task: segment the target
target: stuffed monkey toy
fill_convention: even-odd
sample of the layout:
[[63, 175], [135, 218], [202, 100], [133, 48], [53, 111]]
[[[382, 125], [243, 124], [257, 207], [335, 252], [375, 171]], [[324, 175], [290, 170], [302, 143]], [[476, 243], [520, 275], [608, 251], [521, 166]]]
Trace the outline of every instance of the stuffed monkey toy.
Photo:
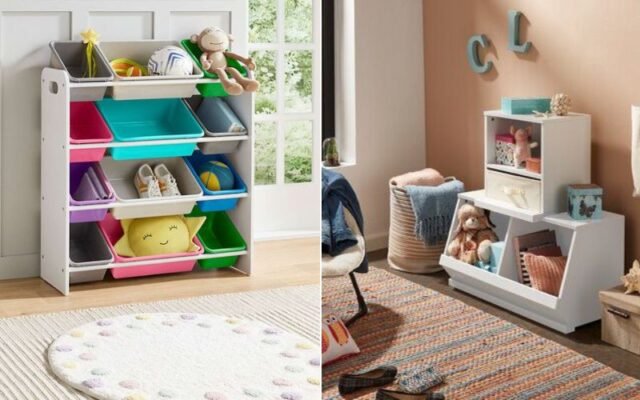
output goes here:
[[[199, 34], [190, 36], [191, 42], [197, 44], [202, 52], [200, 62], [203, 69], [209, 72], [214, 73], [218, 76], [226, 92], [231, 95], [241, 95], [244, 91], [251, 92], [258, 91], [260, 84], [251, 76], [256, 67], [251, 57], [244, 57], [235, 53], [228, 51], [229, 45], [233, 40], [233, 37], [218, 27], [206, 28]], [[227, 65], [227, 57], [236, 60], [244, 64], [249, 72], [249, 78], [245, 77], [236, 69]], [[230, 75], [233, 80], [228, 77]]]
[[530, 142], [532, 131], [532, 126], [529, 126], [524, 129], [517, 129], [512, 125], [510, 128], [510, 133], [514, 138], [515, 143], [514, 154], [514, 166], [518, 168], [522, 168], [524, 163], [531, 158], [531, 149], [538, 146], [538, 142]]

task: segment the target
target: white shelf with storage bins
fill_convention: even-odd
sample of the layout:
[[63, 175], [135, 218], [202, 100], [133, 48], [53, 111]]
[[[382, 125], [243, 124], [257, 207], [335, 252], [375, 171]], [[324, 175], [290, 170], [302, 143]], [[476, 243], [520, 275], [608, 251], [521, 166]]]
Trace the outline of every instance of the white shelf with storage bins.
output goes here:
[[[457, 209], [468, 203], [491, 212], [490, 217], [496, 226], [495, 231], [504, 247], [493, 272], [463, 262], [445, 253], [441, 257], [440, 262], [450, 276], [449, 284], [453, 287], [564, 333], [573, 332], [577, 326], [598, 320], [600, 316], [599, 290], [617, 285], [624, 269], [624, 217], [616, 214], [604, 212], [601, 219], [582, 221], [572, 219], [567, 212], [567, 185], [579, 183], [590, 183], [590, 159], [591, 151], [590, 116], [582, 114], [571, 114], [565, 117], [538, 117], [527, 115], [511, 115], [489, 110], [485, 115], [485, 189], [459, 194]], [[541, 291], [521, 282], [519, 255], [514, 242], [515, 237], [544, 230], [554, 231], [558, 246], [567, 259], [561, 284], [557, 296]], [[512, 125], [518, 128], [532, 127], [532, 141], [538, 143], [538, 151], [533, 153], [541, 159], [540, 173], [496, 163], [495, 136], [509, 131]], [[450, 230], [448, 242], [454, 239], [455, 221]]]
[[[218, 80], [199, 76], [182, 79], [157, 79], [73, 80], [72, 72], [59, 67], [43, 69], [41, 77], [42, 158], [41, 277], [63, 294], [69, 294], [70, 284], [103, 279], [106, 271], [110, 270], [114, 278], [122, 278], [191, 271], [198, 265], [202, 268], [231, 268], [248, 276], [251, 272], [253, 245], [252, 222], [253, 162], [253, 93], [225, 97], [224, 101], [247, 129], [242, 135], [208, 131], [189, 104], [181, 99], [187, 92], [198, 97], [196, 87], [206, 90], [206, 85], [220, 85]], [[198, 251], [153, 256], [127, 257], [116, 254], [114, 244], [122, 234], [121, 219], [184, 215], [206, 216], [206, 221], [192, 240]], [[150, 106], [165, 107], [163, 119], [169, 124], [177, 124], [176, 108], [199, 129], [199, 133], [184, 137], [155, 137], [125, 138], [118, 136], [117, 127], [128, 121], [108, 121], [106, 107], [121, 105], [125, 111], [114, 115], [131, 117], [130, 125], [143, 124], [131, 131], [140, 132], [154, 123], [146, 120], [151, 115]], [[137, 168], [144, 163], [165, 163], [176, 179], [181, 195], [174, 197], [138, 198], [132, 181]], [[85, 118], [92, 110], [88, 103], [95, 104], [113, 132], [114, 140], [78, 140], [74, 135], [82, 121], [78, 121], [76, 110], [81, 108]], [[213, 192], [201, 182], [199, 165], [210, 161], [223, 162], [231, 169], [235, 179], [233, 189]], [[113, 196], [108, 200], [83, 204], [72, 197], [88, 167], [93, 167], [104, 186], [104, 190]], [[131, 42], [131, 50], [144, 43], [144, 49], [160, 47], [163, 42]], [[124, 101], [108, 98], [117, 89]], [[97, 125], [83, 126], [86, 131], [97, 133]], [[156, 103], [136, 104], [141, 99]]]

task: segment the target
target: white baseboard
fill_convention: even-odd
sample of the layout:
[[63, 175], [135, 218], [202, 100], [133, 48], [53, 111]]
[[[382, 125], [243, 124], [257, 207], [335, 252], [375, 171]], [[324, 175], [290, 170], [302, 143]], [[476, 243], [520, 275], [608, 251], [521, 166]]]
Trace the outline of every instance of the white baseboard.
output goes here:
[[[254, 237], [254, 241], [264, 241], [279, 240], [296, 239], [316, 237], [320, 238], [320, 231], [274, 231], [272, 232], [266, 232], [256, 233]], [[381, 233], [367, 234], [366, 237], [366, 248], [368, 252], [384, 249], [388, 247], [388, 232], [379, 232]]]
[[273, 231], [271, 232], [260, 232], [255, 234], [254, 239], [256, 241], [286, 240], [291, 239], [311, 238], [315, 237], [320, 239], [320, 231]]
[[30, 255], [9, 256], [0, 258], [0, 280], [28, 278], [40, 276], [40, 254], [28, 254]]
[[369, 252], [384, 249], [388, 247], [388, 232], [379, 232], [381, 233], [367, 234], [365, 239], [366, 243], [365, 242], [367, 252]]

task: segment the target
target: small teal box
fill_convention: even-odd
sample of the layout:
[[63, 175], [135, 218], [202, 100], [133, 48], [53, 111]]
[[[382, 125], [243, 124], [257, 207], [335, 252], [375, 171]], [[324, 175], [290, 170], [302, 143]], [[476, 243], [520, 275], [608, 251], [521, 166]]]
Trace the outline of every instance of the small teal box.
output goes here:
[[571, 217], [576, 220], [585, 220], [598, 219], [602, 217], [602, 203], [603, 189], [595, 184], [576, 184], [568, 186], [568, 212]]
[[551, 99], [542, 97], [536, 98], [524, 98], [502, 97], [501, 102], [501, 111], [508, 114], [533, 114], [534, 111], [541, 112], [548, 112], [550, 109], [550, 105]]
[[505, 242], [503, 241], [501, 242], [496, 242], [491, 244], [490, 248], [491, 254], [489, 263], [486, 264], [479, 260], [476, 266], [488, 272], [497, 273], [498, 265], [505, 248]]

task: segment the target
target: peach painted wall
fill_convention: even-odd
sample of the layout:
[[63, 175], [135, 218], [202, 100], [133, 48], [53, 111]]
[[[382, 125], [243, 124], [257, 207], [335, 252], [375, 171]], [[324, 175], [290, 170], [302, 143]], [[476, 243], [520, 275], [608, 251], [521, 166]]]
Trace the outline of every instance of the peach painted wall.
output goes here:
[[[483, 125], [482, 110], [499, 109], [501, 96], [549, 96], [556, 92], [565, 92], [573, 98], [574, 111], [592, 114], [592, 180], [605, 188], [604, 208], [626, 216], [626, 253], [627, 267], [633, 258], [640, 258], [640, 201], [631, 197], [632, 183], [630, 164], [630, 108], [632, 104], [640, 104], [640, 0], [531, 0], [527, 1], [505, 0], [423, 0], [424, 21], [426, 112], [426, 152], [428, 165], [438, 169], [445, 175], [454, 175], [465, 182], [469, 190], [483, 187]], [[492, 42], [489, 51], [482, 53], [482, 59], [494, 61], [494, 70], [484, 75], [472, 73], [466, 58], [466, 45], [470, 36], [477, 33], [485, 33]], [[519, 55], [507, 50], [508, 30], [507, 12], [511, 9], [522, 11], [522, 38], [533, 42], [533, 47], [527, 55]]]

